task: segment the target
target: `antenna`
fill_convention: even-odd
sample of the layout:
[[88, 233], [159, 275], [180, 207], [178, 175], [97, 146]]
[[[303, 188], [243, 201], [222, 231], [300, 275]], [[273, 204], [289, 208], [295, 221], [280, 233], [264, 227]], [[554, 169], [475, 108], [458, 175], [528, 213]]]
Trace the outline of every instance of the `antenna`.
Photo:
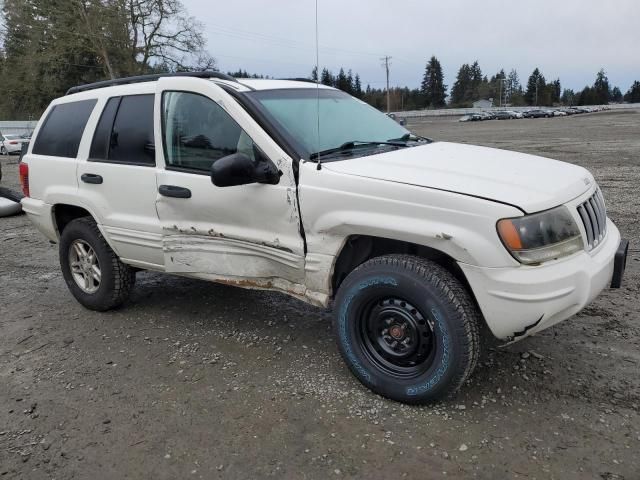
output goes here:
[[[315, 23], [316, 57], [316, 82], [317, 104], [317, 152], [320, 152], [320, 97], [319, 84], [320, 80], [319, 61], [319, 45], [318, 22], [318, 0], [315, 0]], [[318, 153], [317, 162], [317, 170], [321, 170], [321, 159]]]

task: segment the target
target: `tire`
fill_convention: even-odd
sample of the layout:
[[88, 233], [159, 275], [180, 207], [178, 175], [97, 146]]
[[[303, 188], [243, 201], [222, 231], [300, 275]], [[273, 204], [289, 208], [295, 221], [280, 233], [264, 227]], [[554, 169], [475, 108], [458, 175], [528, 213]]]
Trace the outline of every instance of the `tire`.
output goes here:
[[15, 202], [20, 202], [24, 196], [22, 193], [14, 191], [4, 187], [0, 187], [0, 197], [2, 197], [6, 198]]
[[[63, 275], [69, 289], [78, 302], [88, 309], [99, 311], [107, 311], [118, 307], [126, 301], [135, 283], [135, 272], [128, 266], [122, 263], [104, 239], [94, 220], [89, 217], [83, 217], [72, 221], [65, 227], [60, 238], [59, 251], [59, 257]], [[97, 264], [100, 273], [99, 280], [92, 278], [80, 286], [79, 276], [86, 278], [95, 272], [85, 263], [86, 271], [82, 266], [78, 267], [74, 276], [71, 265], [75, 257], [79, 264], [84, 265], [76, 252], [78, 246], [86, 252], [94, 252], [93, 258], [97, 258]], [[80, 269], [84, 273], [77, 273]]]
[[431, 261], [411, 255], [386, 255], [369, 260], [349, 274], [337, 292], [334, 310], [334, 328], [340, 353], [354, 375], [366, 386], [378, 394], [403, 403], [420, 404], [451, 397], [471, 375], [478, 360], [480, 349], [479, 330], [480, 314], [469, 294], [457, 279], [443, 267]]
[[0, 148], [0, 155], [7, 155], [7, 151], [5, 147], [3, 146], [1, 147]]

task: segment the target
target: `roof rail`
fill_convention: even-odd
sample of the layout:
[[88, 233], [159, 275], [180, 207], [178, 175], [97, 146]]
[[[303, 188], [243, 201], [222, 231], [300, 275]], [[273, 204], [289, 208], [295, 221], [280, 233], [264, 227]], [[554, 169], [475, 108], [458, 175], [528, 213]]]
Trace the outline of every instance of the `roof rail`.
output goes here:
[[300, 77], [296, 77], [294, 78], [282, 78], [278, 80], [297, 81], [311, 83], [319, 83], [312, 79], [308, 78]]
[[219, 72], [209, 71], [198, 71], [194, 72], [178, 72], [172, 73], [150, 74], [113, 79], [82, 85], [75, 86], [68, 89], [65, 95], [111, 86], [145, 82], [156, 81], [160, 78], [167, 77], [185, 77], [208, 78], [215, 78], [229, 81], [238, 82], [234, 77]]

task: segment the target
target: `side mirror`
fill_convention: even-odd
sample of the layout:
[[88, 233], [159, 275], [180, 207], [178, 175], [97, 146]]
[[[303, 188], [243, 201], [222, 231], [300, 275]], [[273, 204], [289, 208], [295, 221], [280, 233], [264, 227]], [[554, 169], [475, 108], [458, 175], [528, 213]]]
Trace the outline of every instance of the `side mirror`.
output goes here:
[[211, 169], [211, 180], [213, 184], [219, 187], [223, 187], [243, 185], [254, 183], [258, 183], [275, 184], [279, 183], [281, 173], [273, 163], [264, 156], [256, 154], [256, 160], [251, 159], [250, 157], [243, 153], [238, 152], [221, 158], [213, 163]]

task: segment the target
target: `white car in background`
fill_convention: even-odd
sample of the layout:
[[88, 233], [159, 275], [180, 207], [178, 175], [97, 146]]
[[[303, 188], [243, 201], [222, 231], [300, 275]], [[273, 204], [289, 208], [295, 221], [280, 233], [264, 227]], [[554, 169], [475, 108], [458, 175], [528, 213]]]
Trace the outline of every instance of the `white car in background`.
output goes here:
[[27, 142], [30, 140], [22, 138], [19, 134], [0, 134], [0, 155], [16, 154], [20, 154], [23, 142]]
[[591, 173], [576, 165], [516, 152], [430, 140], [416, 136], [384, 114], [340, 90], [304, 82], [234, 78], [215, 72], [195, 72], [113, 80], [74, 88], [50, 103], [18, 168], [25, 196], [21, 203], [34, 224], [50, 241], [58, 243], [62, 274], [74, 298], [90, 310], [107, 311], [123, 304], [134, 286], [137, 270], [151, 270], [249, 288], [275, 290], [321, 307], [332, 306], [337, 347], [354, 375], [366, 386], [386, 397], [409, 403], [424, 403], [452, 395], [470, 376], [480, 356], [480, 324], [505, 341], [519, 340], [577, 314], [605, 288], [621, 286], [628, 245], [606, 213], [604, 197]]

